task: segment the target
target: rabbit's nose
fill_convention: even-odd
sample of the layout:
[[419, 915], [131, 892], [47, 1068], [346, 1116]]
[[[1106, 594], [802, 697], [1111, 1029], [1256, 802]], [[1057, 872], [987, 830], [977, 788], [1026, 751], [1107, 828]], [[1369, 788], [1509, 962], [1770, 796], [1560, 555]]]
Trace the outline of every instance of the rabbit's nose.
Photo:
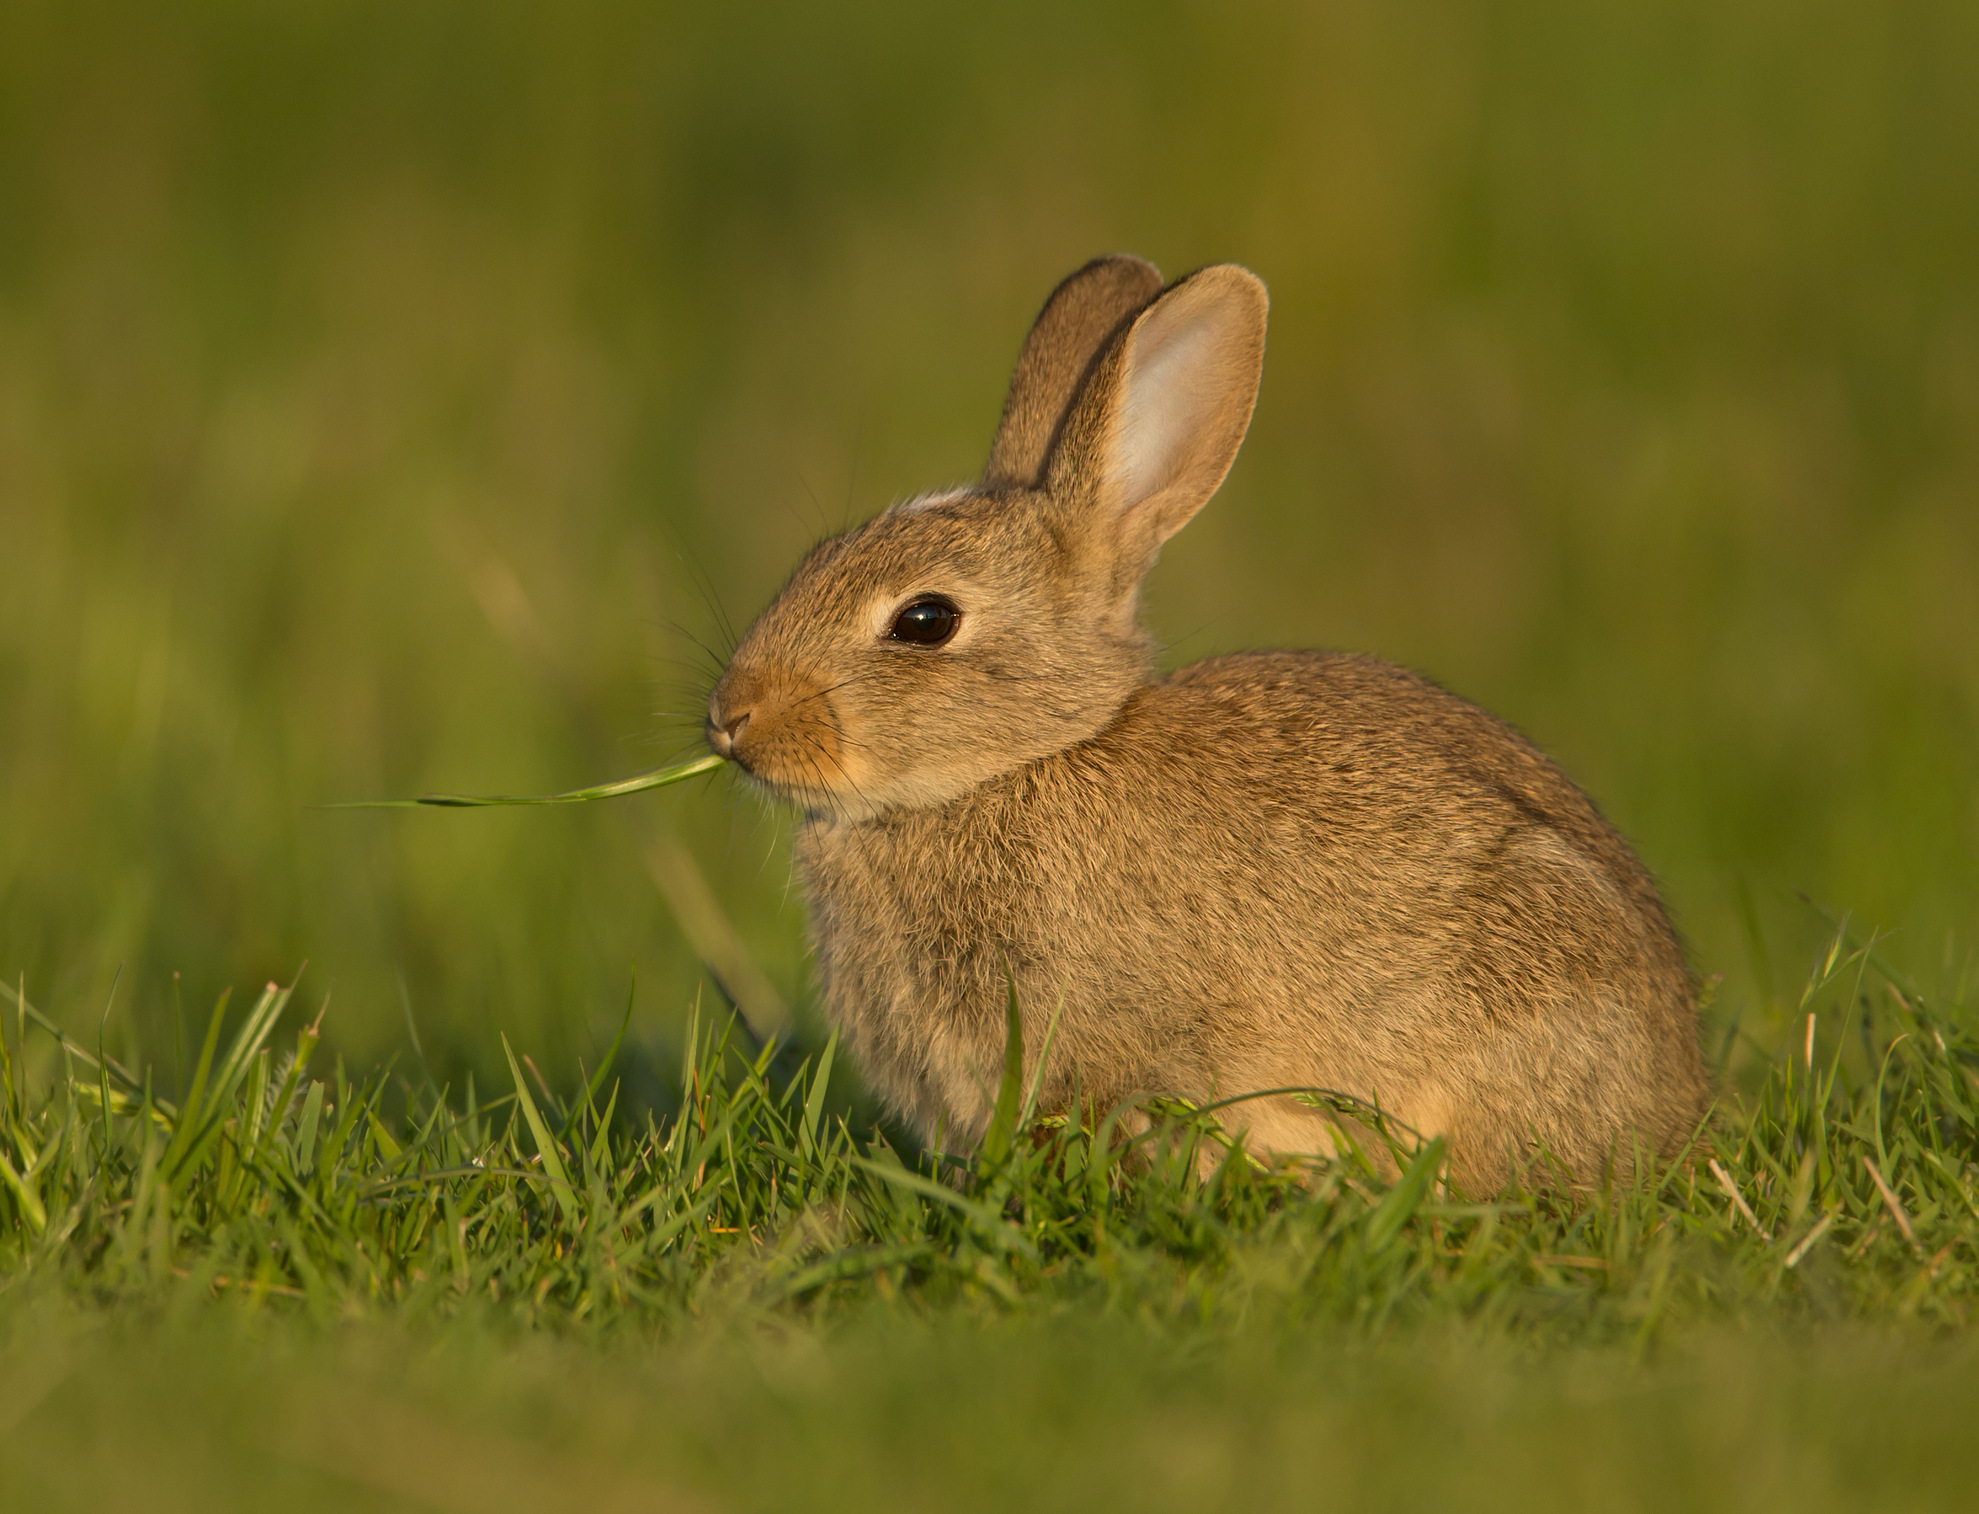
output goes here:
[[740, 740], [750, 720], [752, 712], [746, 710], [719, 724], [711, 717], [708, 726], [708, 738], [710, 746], [724, 758], [734, 758], [736, 745]]

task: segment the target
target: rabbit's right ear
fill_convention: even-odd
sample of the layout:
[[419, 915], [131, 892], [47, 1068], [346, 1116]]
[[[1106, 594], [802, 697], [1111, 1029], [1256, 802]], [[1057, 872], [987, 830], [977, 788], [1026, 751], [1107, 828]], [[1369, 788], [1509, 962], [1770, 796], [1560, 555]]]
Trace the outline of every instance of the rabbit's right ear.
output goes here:
[[1062, 281], [1048, 298], [1023, 345], [983, 477], [985, 488], [1032, 487], [1039, 483], [1054, 439], [1091, 364], [1120, 326], [1160, 293], [1164, 284], [1159, 269], [1139, 258], [1121, 255], [1097, 258]]
[[1120, 578], [1136, 582], [1165, 540], [1179, 530], [1214, 493], [1229, 469], [1247, 430], [1261, 379], [1268, 300], [1263, 283], [1238, 264], [1209, 266], [1177, 282], [1145, 308], [1098, 359], [1064, 425], [1049, 464], [1045, 487], [1060, 506], [1095, 529]]

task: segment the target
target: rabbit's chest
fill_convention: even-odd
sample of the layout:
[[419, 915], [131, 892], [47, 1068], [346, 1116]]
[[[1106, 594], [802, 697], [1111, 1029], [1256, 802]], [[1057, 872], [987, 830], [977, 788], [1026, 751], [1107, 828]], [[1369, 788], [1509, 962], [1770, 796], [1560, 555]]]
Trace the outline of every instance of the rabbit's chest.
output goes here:
[[983, 980], [991, 962], [1007, 957], [1027, 958], [1041, 949], [1037, 925], [1050, 914], [1049, 888], [1033, 851], [1018, 838], [975, 834], [952, 836], [922, 825], [909, 835], [890, 828], [862, 827], [852, 835], [808, 834], [799, 841], [799, 860], [811, 906], [813, 931], [828, 980], [850, 972], [868, 991], [887, 983], [937, 1000]]
[[981, 1087], [993, 1087], [1004, 1036], [1003, 1004], [1010, 972], [1027, 982], [1055, 951], [1043, 923], [1052, 910], [1033, 855], [1007, 837], [966, 839], [864, 827], [853, 833], [801, 832], [796, 851], [808, 898], [815, 958], [827, 1014], [852, 1044], [868, 1076], [890, 1100], [931, 1130], [937, 1117], [973, 1126]]

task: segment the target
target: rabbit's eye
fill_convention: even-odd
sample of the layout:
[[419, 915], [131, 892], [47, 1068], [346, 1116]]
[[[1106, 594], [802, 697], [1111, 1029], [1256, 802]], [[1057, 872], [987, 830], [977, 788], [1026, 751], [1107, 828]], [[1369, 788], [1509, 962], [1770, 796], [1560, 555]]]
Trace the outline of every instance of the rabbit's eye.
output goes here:
[[960, 611], [951, 602], [939, 597], [930, 596], [913, 600], [898, 613], [890, 632], [891, 639], [917, 646], [932, 647], [941, 645], [952, 637], [961, 619]]

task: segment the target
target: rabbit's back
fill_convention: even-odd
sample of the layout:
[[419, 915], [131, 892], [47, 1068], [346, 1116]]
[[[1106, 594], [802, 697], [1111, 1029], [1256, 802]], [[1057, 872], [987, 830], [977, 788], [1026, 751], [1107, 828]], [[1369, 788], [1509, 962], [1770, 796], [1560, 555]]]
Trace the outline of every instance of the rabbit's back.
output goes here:
[[[826, 1003], [879, 1091], [931, 1135], [945, 1118], [951, 1146], [973, 1143], [986, 1119], [1000, 1058], [1006, 973], [1015, 974], [1033, 1060], [1053, 1014], [1059, 1023], [1044, 1094], [1106, 1102], [1140, 1091], [1220, 1098], [1265, 1088], [1322, 1087], [1376, 1101], [1424, 1134], [1449, 1135], [1459, 1177], [1478, 1186], [1503, 1180], [1512, 1153], [1539, 1141], [1584, 1178], [1597, 1174], [1617, 1133], [1634, 1132], [1667, 1154], [1689, 1133], [1705, 1103], [1692, 990], [1679, 945], [1645, 870], [1581, 792], [1504, 723], [1408, 672], [1363, 656], [1264, 652], [1211, 659], [1137, 691], [1101, 733], [932, 808], [805, 826], [799, 845]], [[1233, 1110], [1259, 1147], [1322, 1150], [1326, 1133], [1306, 1107], [1281, 1097]]]

